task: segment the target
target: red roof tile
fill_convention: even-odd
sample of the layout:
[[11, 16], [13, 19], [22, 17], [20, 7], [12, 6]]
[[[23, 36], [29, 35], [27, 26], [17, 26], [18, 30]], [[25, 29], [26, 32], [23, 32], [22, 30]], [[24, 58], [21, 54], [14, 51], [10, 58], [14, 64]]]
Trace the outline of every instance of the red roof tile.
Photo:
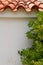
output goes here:
[[39, 11], [43, 11], [43, 2], [35, 0], [0, 0], [0, 12], [3, 11], [8, 7], [11, 7], [9, 8], [13, 11], [17, 11], [18, 9], [18, 7], [22, 6], [25, 10], [29, 12], [30, 10], [31, 12], [31, 10], [35, 5], [37, 7]]

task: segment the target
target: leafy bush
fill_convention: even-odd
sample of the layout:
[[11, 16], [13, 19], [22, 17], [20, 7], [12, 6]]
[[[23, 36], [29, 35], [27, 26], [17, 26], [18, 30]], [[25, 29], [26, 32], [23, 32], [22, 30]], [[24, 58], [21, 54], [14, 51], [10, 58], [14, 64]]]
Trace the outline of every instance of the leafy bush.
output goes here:
[[20, 53], [21, 60], [23, 65], [43, 65], [43, 12], [38, 12], [37, 17], [35, 20], [33, 19], [29, 22], [28, 26], [30, 27], [30, 31], [27, 32], [26, 35], [29, 39], [33, 39], [33, 44], [31, 48], [27, 48], [22, 50], [23, 51], [18, 51], [19, 55]]

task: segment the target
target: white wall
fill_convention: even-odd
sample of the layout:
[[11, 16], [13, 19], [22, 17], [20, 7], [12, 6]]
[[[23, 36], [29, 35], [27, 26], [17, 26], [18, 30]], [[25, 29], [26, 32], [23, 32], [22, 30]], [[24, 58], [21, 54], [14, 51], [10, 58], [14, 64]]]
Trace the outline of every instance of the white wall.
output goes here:
[[29, 29], [27, 25], [29, 20], [29, 18], [34, 17], [32, 18], [36, 17], [34, 12], [26, 13], [28, 12], [26, 12], [22, 9], [23, 10], [19, 10], [19, 11], [14, 13], [10, 11], [10, 13], [8, 10], [2, 13], [0, 13], [0, 65], [21, 65], [20, 58], [18, 54], [18, 50], [20, 50], [24, 48], [31, 47], [32, 45], [31, 41], [32, 43], [32, 41], [27, 39], [26, 34], [25, 34]]

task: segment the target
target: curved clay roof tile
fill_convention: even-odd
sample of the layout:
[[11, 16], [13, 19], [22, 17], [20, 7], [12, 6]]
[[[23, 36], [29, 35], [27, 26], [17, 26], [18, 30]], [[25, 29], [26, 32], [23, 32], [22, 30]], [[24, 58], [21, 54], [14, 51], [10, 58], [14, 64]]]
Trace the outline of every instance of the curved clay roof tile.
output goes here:
[[32, 7], [35, 6], [39, 9], [37, 10], [43, 11], [43, 2], [42, 2], [35, 0], [0, 0], [0, 11], [4, 11], [7, 7], [11, 7], [9, 8], [13, 11], [17, 11], [18, 7], [22, 6], [25, 10], [29, 12], [30, 10], [31, 12]]

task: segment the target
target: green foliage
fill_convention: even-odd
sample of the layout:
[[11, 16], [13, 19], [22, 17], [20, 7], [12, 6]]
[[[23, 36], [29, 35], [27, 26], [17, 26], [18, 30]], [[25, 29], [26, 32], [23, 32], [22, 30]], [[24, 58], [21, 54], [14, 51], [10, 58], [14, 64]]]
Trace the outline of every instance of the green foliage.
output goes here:
[[19, 55], [20, 53], [22, 64], [25, 65], [43, 65], [43, 12], [38, 12], [37, 17], [38, 18], [34, 20], [34, 19], [31, 20], [28, 25], [30, 27], [30, 31], [27, 32], [26, 35], [28, 38], [29, 39], [33, 39], [33, 46], [31, 48], [23, 49], [22, 51], [18, 51]]

